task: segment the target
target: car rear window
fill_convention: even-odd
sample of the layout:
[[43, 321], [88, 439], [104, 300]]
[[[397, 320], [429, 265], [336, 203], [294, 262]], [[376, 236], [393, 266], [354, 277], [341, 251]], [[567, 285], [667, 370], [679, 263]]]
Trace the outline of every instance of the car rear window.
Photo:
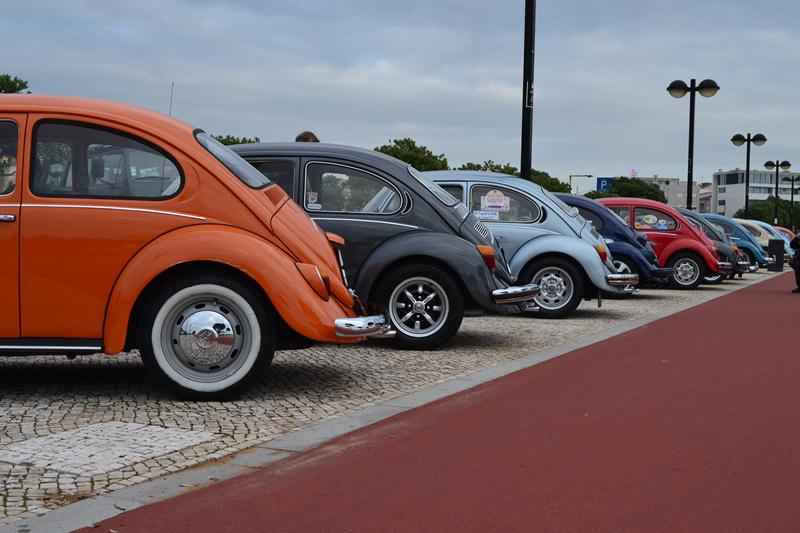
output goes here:
[[254, 189], [261, 189], [271, 184], [271, 181], [254, 167], [229, 148], [221, 143], [205, 132], [201, 130], [196, 130], [195, 135], [198, 142], [245, 184]]

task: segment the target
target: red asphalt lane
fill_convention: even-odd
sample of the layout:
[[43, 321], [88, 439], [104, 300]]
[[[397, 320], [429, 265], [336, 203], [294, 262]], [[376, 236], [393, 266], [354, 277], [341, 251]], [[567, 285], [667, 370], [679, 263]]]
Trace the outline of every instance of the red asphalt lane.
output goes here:
[[782, 275], [620, 335], [359, 430], [255, 472], [119, 515], [88, 531], [182, 532], [287, 531], [613, 531], [617, 532], [736, 531], [799, 531], [800, 525], [800, 355], [797, 326], [800, 295], [790, 293], [792, 275]]

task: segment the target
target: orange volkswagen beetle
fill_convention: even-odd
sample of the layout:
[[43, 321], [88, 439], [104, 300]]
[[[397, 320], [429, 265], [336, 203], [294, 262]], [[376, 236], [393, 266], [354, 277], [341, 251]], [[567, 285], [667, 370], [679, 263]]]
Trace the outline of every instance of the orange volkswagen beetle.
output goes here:
[[386, 332], [383, 316], [359, 316], [360, 305], [344, 281], [337, 247], [344, 244], [341, 238], [323, 232], [282, 190], [208, 134], [175, 119], [151, 111], [115, 103], [87, 99], [28, 95], [0, 95], [0, 293], [3, 302], [0, 324], [0, 355], [115, 353], [138, 347], [149, 374], [180, 396], [195, 399], [221, 399], [234, 396], [256, 380], [271, 361], [276, 348], [313, 341], [343, 344]]

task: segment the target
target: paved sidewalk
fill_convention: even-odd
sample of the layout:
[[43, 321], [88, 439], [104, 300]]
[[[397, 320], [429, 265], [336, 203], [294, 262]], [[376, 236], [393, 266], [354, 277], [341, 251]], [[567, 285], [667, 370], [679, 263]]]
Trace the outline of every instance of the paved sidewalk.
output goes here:
[[792, 276], [783, 275], [547, 362], [394, 417], [258, 471], [122, 514], [86, 531], [209, 531], [357, 531], [484, 530], [549, 531], [795, 531], [800, 515], [796, 502], [800, 494], [800, 424], [799, 395], [800, 353], [797, 348], [799, 296], [790, 293]]

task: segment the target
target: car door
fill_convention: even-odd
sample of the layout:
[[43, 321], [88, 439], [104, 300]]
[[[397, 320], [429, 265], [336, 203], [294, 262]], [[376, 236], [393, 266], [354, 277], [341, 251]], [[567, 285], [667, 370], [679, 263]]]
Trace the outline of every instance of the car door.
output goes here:
[[487, 182], [471, 182], [469, 188], [469, 206], [471, 210], [490, 230], [494, 235], [509, 262], [522, 245], [540, 234], [535, 223], [540, 220], [542, 215], [542, 208], [534, 201], [520, 192], [512, 189]]
[[76, 117], [29, 115], [27, 127], [31, 154], [26, 167], [30, 169], [23, 188], [20, 231], [20, 331], [22, 337], [60, 339], [101, 339], [106, 307], [110, 293], [119, 274], [131, 257], [151, 240], [176, 228], [201, 222], [204, 218], [181, 210], [182, 199], [191, 195], [177, 196], [183, 189], [186, 166], [182, 167], [170, 153], [156, 144], [157, 139], [145, 139], [120, 129], [119, 125], [75, 120]]
[[19, 296], [19, 253], [20, 193], [21, 171], [23, 167], [24, 138], [26, 115], [16, 114], [0, 113], [0, 297], [3, 303], [2, 320], [0, 320], [0, 338], [14, 339], [20, 337]]
[[[420, 213], [413, 213], [412, 196], [400, 183], [376, 171], [352, 164], [322, 159], [307, 158], [303, 160], [303, 175], [298, 202], [314, 220], [326, 231], [335, 233], [347, 240], [343, 250], [343, 262], [348, 279], [355, 283], [359, 269], [368, 256], [379, 246], [395, 236], [419, 229]], [[419, 205], [423, 210], [427, 206]]]
[[653, 248], [657, 255], [661, 258], [662, 251], [673, 241], [679, 238], [678, 231], [679, 227], [676, 219], [670, 215], [658, 209], [647, 207], [634, 206], [632, 214], [634, 228], [646, 234], [649, 242], [653, 243]]

